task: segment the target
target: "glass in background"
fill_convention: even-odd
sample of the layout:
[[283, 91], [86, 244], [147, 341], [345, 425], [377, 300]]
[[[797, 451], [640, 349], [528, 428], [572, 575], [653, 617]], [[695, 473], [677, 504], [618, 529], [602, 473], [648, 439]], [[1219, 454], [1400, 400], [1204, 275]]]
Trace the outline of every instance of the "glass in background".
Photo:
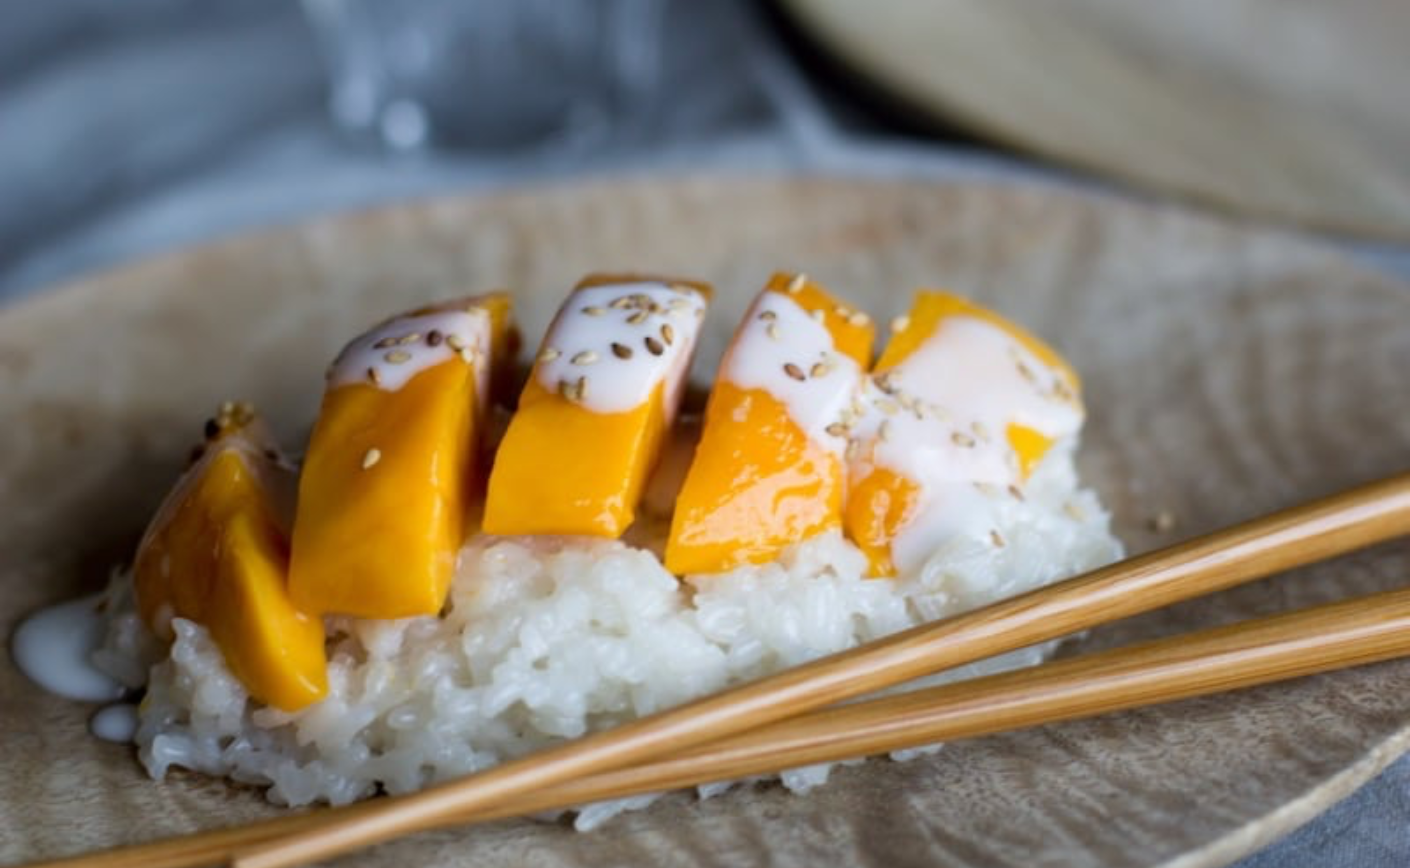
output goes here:
[[330, 73], [330, 110], [337, 125], [352, 134], [404, 152], [430, 146], [482, 152], [577, 151], [640, 140], [649, 130], [662, 107], [663, 25], [670, 0], [303, 0], [305, 12], [325, 53]]

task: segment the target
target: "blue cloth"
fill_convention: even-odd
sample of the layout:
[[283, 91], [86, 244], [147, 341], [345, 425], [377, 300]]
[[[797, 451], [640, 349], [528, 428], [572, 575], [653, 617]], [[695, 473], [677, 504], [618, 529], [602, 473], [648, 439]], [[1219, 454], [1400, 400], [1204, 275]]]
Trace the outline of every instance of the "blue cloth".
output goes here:
[[[849, 105], [848, 98], [801, 70], [754, 5], [738, 0], [696, 5], [669, 0], [668, 37], [677, 50], [669, 82], [683, 113], [666, 119], [655, 139], [576, 155], [499, 156], [434, 153], [391, 159], [374, 148], [351, 144], [327, 122], [325, 77], [313, 37], [297, 5], [283, 0], [124, 0], [51, 0], [6, 5], [0, 37], [0, 303], [81, 273], [255, 225], [290, 221], [370, 202], [597, 173], [747, 168], [955, 178], [1005, 178], [1109, 190], [1103, 183], [985, 149], [906, 137]], [[1348, 799], [1282, 841], [1240, 863], [1240, 868], [1288, 868], [1335, 865], [1387, 868], [1410, 863], [1410, 759], [1403, 759]], [[1410, 248], [1347, 246], [1366, 263], [1410, 279]]]

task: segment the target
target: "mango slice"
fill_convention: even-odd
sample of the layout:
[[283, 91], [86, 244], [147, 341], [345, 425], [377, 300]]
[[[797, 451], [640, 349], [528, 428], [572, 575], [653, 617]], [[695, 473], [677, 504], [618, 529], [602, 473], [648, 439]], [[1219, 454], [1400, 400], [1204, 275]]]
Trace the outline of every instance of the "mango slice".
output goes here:
[[134, 587], [140, 613], [159, 635], [170, 639], [172, 617], [184, 617], [206, 626], [228, 666], [256, 700], [292, 711], [322, 699], [327, 690], [323, 624], [295, 608], [287, 590], [288, 540], [288, 507], [293, 495], [294, 471], [280, 460], [247, 405], [227, 404], [207, 425], [207, 444], [163, 503], [141, 541], [134, 564]]
[[496, 294], [451, 302], [393, 318], [350, 342], [330, 369], [329, 383], [305, 458], [294, 525], [289, 586], [294, 602], [307, 612], [373, 618], [392, 618], [437, 614], [444, 603], [474, 500], [478, 499], [483, 431], [497, 360], [503, 365], [512, 336], [507, 295]]
[[617, 538], [632, 524], [645, 482], [660, 454], [663, 439], [675, 417], [710, 294], [709, 285], [687, 280], [633, 276], [593, 275], [580, 282], [558, 312], [545, 337], [515, 413], [499, 447], [490, 476], [483, 529], [492, 534], [576, 534]]
[[959, 533], [1004, 543], [992, 525], [994, 496], [1022, 497], [1021, 486], [1052, 447], [1075, 436], [1083, 421], [1079, 381], [1074, 371], [1055, 351], [1010, 321], [959, 296], [939, 291], [920, 291], [910, 312], [893, 323], [893, 334], [866, 386], [848, 452], [849, 494], [844, 508], [843, 529], [868, 555], [874, 575], [889, 576], [918, 568], [927, 556]]
[[717, 573], [740, 565], [774, 560], [785, 547], [841, 525], [847, 421], [871, 353], [875, 327], [868, 316], [836, 301], [822, 286], [800, 275], [776, 274], [748, 311], [723, 359], [707, 406], [701, 439], [677, 501], [665, 554], [666, 568], [678, 574]]

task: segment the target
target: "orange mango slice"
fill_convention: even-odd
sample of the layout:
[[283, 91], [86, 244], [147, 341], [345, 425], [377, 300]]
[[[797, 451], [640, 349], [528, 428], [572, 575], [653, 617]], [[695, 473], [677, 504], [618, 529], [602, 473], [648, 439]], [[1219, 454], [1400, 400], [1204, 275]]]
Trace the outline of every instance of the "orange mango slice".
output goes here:
[[874, 575], [889, 576], [918, 565], [918, 553], [931, 551], [950, 533], [972, 524], [986, 509], [975, 490], [1017, 491], [1054, 445], [1077, 432], [1081, 424], [1080, 383], [1073, 369], [1050, 347], [1008, 320], [959, 296], [941, 291], [920, 291], [910, 312], [893, 323], [893, 335], [875, 366], [849, 450], [849, 491], [842, 521], [847, 535], [868, 554]]
[[507, 295], [493, 294], [421, 309], [385, 322], [349, 344], [330, 370], [330, 380], [305, 458], [294, 525], [289, 588], [295, 602], [308, 612], [374, 618], [392, 618], [438, 614], [444, 602], [480, 485], [480, 455], [490, 392], [512, 336]]
[[138, 548], [134, 566], [134, 585], [139, 611], [158, 634], [169, 638], [171, 617], [184, 617], [206, 626], [228, 666], [256, 700], [292, 711], [322, 699], [327, 690], [323, 624], [294, 607], [287, 590], [288, 542], [288, 503], [292, 498], [294, 471], [279, 460], [246, 405], [227, 404], [207, 425], [208, 444], [159, 509]]
[[594, 275], [584, 279], [560, 308], [544, 339], [517, 408], [497, 452], [489, 481], [483, 529], [492, 534], [578, 534], [617, 538], [632, 524], [645, 483], [660, 454], [663, 440], [676, 415], [710, 293], [708, 285], [687, 280], [633, 276]]
[[707, 406], [701, 439], [677, 501], [665, 554], [666, 568], [678, 574], [713, 573], [775, 559], [786, 546], [841, 526], [846, 422], [871, 351], [875, 328], [868, 316], [836, 301], [823, 287], [801, 276], [775, 275], [748, 311], [723, 359]]

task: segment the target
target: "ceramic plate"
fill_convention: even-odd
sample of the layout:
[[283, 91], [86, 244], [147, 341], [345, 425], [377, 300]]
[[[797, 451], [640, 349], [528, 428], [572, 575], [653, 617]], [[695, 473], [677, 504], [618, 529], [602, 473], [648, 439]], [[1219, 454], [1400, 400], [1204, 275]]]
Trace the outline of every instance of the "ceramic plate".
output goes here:
[[[712, 362], [745, 302], [773, 268], [805, 269], [882, 318], [898, 313], [917, 284], [945, 284], [1004, 310], [1059, 346], [1084, 374], [1090, 417], [1079, 464], [1115, 514], [1115, 530], [1136, 552], [1403, 469], [1410, 449], [1404, 378], [1410, 367], [1410, 288], [1358, 269], [1325, 247], [1169, 210], [1034, 188], [826, 180], [619, 183], [409, 204], [238, 238], [105, 273], [0, 312], [0, 412], [6, 420], [0, 479], [0, 633], [32, 609], [96, 587], [123, 558], [180, 465], [199, 422], [223, 398], [249, 397], [295, 442], [312, 419], [325, 363], [344, 339], [378, 316], [439, 296], [502, 286], [514, 288], [527, 335], [536, 336], [570, 283], [587, 270], [659, 270], [711, 278], [721, 291], [702, 356]], [[1410, 662], [1383, 664], [1230, 695], [954, 744], [907, 764], [878, 759], [837, 771], [831, 783], [799, 798], [763, 785], [704, 801], [680, 793], [586, 835], [560, 824], [514, 821], [408, 839], [338, 861], [336, 865], [753, 865], [1221, 865], [1281, 835], [1350, 791], [1405, 750], [1410, 737]], [[228, 824], [276, 813], [253, 792], [189, 775], [150, 782], [129, 750], [86, 735], [90, 707], [41, 694], [3, 657], [0, 670], [0, 860], [9, 863]], [[1094, 631], [1081, 647], [1102, 647], [1394, 586], [1410, 573], [1405, 546], [1391, 546]], [[1173, 515], [1174, 529], [1153, 531], [1152, 518]]]

